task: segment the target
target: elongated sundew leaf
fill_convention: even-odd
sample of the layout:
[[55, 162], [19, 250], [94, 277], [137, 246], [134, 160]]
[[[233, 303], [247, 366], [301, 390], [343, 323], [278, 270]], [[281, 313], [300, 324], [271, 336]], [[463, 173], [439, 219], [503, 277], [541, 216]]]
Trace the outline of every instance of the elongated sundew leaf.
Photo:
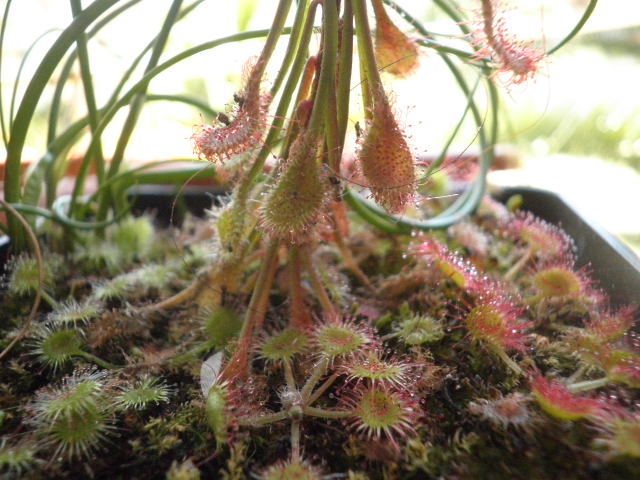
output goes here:
[[[80, 34], [103, 13], [118, 2], [118, 0], [96, 0], [79, 15], [74, 20], [60, 35], [44, 57], [28, 85], [16, 114], [7, 147], [7, 152], [5, 176], [5, 200], [9, 203], [17, 203], [21, 200], [20, 181], [20, 173], [22, 154], [28, 130], [38, 102], [49, 79], [67, 50]], [[13, 241], [12, 247], [17, 250], [24, 249], [24, 230], [14, 217], [10, 215], [8, 219], [9, 231]]]
[[[386, 214], [382, 209], [361, 197], [356, 193], [347, 189], [345, 196], [346, 201], [361, 215], [366, 209], [367, 213], [363, 218], [384, 231], [389, 233], [408, 234], [415, 230], [425, 230], [445, 228], [459, 221], [474, 211], [484, 194], [486, 175], [493, 161], [494, 155], [493, 147], [497, 136], [497, 122], [493, 123], [488, 140], [485, 132], [486, 128], [484, 120], [475, 102], [469, 95], [470, 91], [461, 73], [453, 63], [446, 55], [442, 54], [441, 58], [447, 63], [460, 87], [470, 100], [470, 106], [474, 120], [478, 128], [478, 137], [481, 147], [481, 153], [480, 170], [476, 179], [468, 190], [453, 204], [437, 216], [427, 220], [421, 220], [395, 216]], [[492, 115], [496, 118], [498, 99], [495, 86], [490, 78], [486, 77], [489, 89], [489, 96]]]
[[[407, 11], [400, 6], [393, 0], [382, 0], [388, 5], [396, 11], [401, 17], [421, 34], [426, 38], [415, 40], [421, 45], [435, 50], [442, 53], [450, 53], [460, 57], [469, 59], [473, 58], [473, 53], [462, 50], [442, 44], [435, 40], [435, 34], [424, 27], [424, 25]], [[460, 24], [460, 28], [467, 33], [466, 26]], [[455, 13], [453, 10], [451, 13]]]
[[[469, 100], [466, 108], [471, 108], [478, 130], [478, 136], [481, 146], [481, 154], [480, 171], [478, 177], [471, 187], [455, 202], [447, 209], [434, 218], [427, 220], [418, 220], [388, 215], [380, 208], [364, 199], [354, 192], [347, 190], [345, 198], [350, 205], [369, 222], [386, 232], [393, 233], [409, 233], [413, 230], [420, 229], [444, 228], [460, 220], [473, 211], [484, 194], [485, 178], [494, 156], [493, 148], [497, 135], [497, 121], [493, 122], [489, 143], [485, 135], [486, 125], [474, 101], [471, 93], [460, 71], [444, 52], [439, 52], [441, 57], [450, 69], [458, 84]], [[492, 116], [496, 119], [497, 105], [497, 93], [494, 84], [489, 76], [490, 70], [481, 64], [483, 73], [488, 83]], [[456, 12], [440, 0], [433, 0], [437, 5], [444, 10], [446, 14], [456, 21], [463, 32], [468, 33], [466, 25], [460, 23], [461, 19]], [[403, 14], [405, 18], [424, 35], [429, 35], [422, 25], [401, 9], [392, 0], [384, 1]], [[369, 74], [375, 78], [375, 71]]]
[[[263, 146], [257, 155], [251, 168], [247, 176], [248, 180], [239, 186], [237, 197], [241, 199], [245, 199], [253, 185], [253, 181], [262, 173], [265, 162], [271, 150], [271, 146], [280, 132], [289, 108], [290, 103], [295, 95], [295, 89], [307, 62], [308, 54], [308, 47], [313, 30], [313, 23], [318, 3], [311, 2], [309, 9], [300, 38], [294, 61], [274, 116], [274, 119], [263, 143]], [[287, 33], [287, 29], [283, 29], [283, 34]]]

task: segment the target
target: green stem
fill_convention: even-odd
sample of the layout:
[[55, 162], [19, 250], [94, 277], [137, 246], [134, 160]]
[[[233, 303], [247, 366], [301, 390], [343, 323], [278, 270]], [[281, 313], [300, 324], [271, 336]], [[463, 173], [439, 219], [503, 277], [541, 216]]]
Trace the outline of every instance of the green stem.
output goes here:
[[400, 332], [393, 332], [384, 335], [381, 337], [380, 338], [381, 342], [385, 342], [392, 339], [396, 338], [400, 336]]
[[300, 431], [301, 423], [299, 419], [295, 418], [296, 419], [292, 419], [291, 426], [291, 438], [292, 460], [295, 462], [300, 461]]
[[566, 383], [569, 385], [575, 383], [585, 373], [587, 369], [587, 365], [583, 364], [568, 378], [567, 377]]
[[434, 4], [435, 4], [447, 14], [458, 26], [463, 33], [468, 35], [471, 31], [462, 17], [461, 17], [456, 9], [451, 7], [447, 0], [433, 0]]
[[289, 249], [288, 277], [290, 301], [290, 325], [299, 328], [308, 328], [312, 326], [306, 311], [301, 283], [301, 269], [302, 265], [299, 248], [294, 246]]
[[511, 370], [519, 376], [523, 376], [523, 372], [520, 366], [510, 357], [507, 354], [502, 348], [495, 347], [490, 349], [511, 369]]
[[309, 405], [313, 404], [317, 399], [321, 397], [324, 392], [332, 385], [339, 376], [339, 374], [334, 372], [331, 376], [326, 379], [320, 387], [318, 387], [308, 399], [306, 403]]
[[309, 122], [308, 129], [311, 135], [318, 135], [324, 121], [328, 103], [330, 99], [330, 95], [335, 89], [337, 55], [338, 49], [338, 13], [336, 0], [323, 0], [322, 43], [322, 60], [320, 70], [318, 88]]
[[308, 8], [308, 0], [299, 0], [298, 2], [296, 14], [291, 31], [290, 37], [284, 57], [280, 68], [271, 88], [271, 94], [272, 96], [276, 94], [285, 78], [290, 66], [293, 61], [302, 33]]
[[[270, 29], [261, 53], [256, 65], [261, 76], [263, 74], [276, 46], [283, 29], [291, 4], [292, 0], [280, 0]], [[285, 60], [283, 66], [286, 64], [287, 60]]]
[[243, 418], [238, 419], [238, 423], [243, 426], [247, 426], [256, 427], [262, 426], [281, 421], [287, 418], [287, 413], [283, 411], [274, 413], [263, 415], [255, 417]]
[[567, 389], [573, 393], [587, 391], [592, 390], [603, 387], [610, 383], [609, 378], [605, 376], [601, 378], [593, 380], [589, 380], [581, 382], [570, 384], [567, 385]]
[[323, 409], [315, 407], [304, 407], [302, 412], [306, 415], [328, 419], [341, 419], [346, 418], [353, 415], [353, 411], [338, 411]]
[[352, 67], [353, 57], [353, 17], [352, 0], [344, 0], [344, 7], [342, 25], [342, 30], [338, 63], [337, 98], [338, 142], [341, 146], [344, 145], [348, 123], [349, 107], [351, 88]]
[[287, 383], [287, 387], [292, 391], [297, 389], [295, 380], [290, 360], [286, 358], [283, 363], [285, 378]]
[[44, 290], [41, 293], [42, 297], [49, 305], [54, 310], [59, 308], [60, 306], [58, 302]]
[[323, 310], [326, 319], [334, 319], [338, 317], [338, 313], [333, 305], [319, 276], [316, 270], [313, 266], [310, 257], [310, 251], [305, 251], [302, 256], [302, 261], [309, 276], [313, 290]]
[[505, 275], [504, 278], [507, 281], [511, 281], [515, 276], [526, 264], [533, 256], [533, 250], [530, 248], [528, 248], [524, 255], [513, 265]]
[[547, 51], [547, 55], [551, 55], [561, 48], [571, 40], [579, 33], [590, 17], [594, 10], [597, 4], [597, 0], [590, 0], [585, 11], [574, 28], [570, 32], [567, 36], [552, 48]]
[[99, 366], [108, 370], [113, 370], [119, 368], [121, 368], [102, 359], [94, 355], [84, 351], [78, 351], [75, 355], [84, 359], [89, 362], [93, 363]]
[[356, 35], [358, 42], [358, 48], [361, 55], [366, 79], [369, 83], [371, 90], [378, 89], [382, 89], [382, 83], [379, 71], [377, 66], [371, 32], [368, 20], [365, 0], [353, 0], [353, 7], [356, 29]]
[[323, 375], [324, 375], [329, 364], [329, 360], [327, 357], [323, 357], [315, 366], [311, 374], [308, 378], [306, 382], [301, 391], [301, 396], [303, 405], [309, 405], [309, 398], [311, 398], [311, 393], [313, 389]]

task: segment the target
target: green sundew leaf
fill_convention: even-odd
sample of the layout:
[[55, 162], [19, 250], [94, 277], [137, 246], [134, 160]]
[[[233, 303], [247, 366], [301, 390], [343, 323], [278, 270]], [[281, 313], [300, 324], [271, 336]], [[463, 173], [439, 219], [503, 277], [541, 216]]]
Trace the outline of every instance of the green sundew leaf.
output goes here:
[[55, 370], [73, 357], [82, 353], [81, 347], [82, 343], [79, 332], [74, 329], [68, 329], [53, 331], [45, 327], [40, 334], [41, 339], [35, 351], [41, 362], [52, 367]]
[[157, 379], [149, 377], [140, 381], [134, 386], [123, 390], [116, 400], [118, 406], [124, 409], [141, 410], [152, 404], [157, 404], [167, 402], [171, 393], [171, 389], [166, 385]]
[[259, 349], [260, 355], [267, 360], [272, 361], [283, 361], [292, 359], [297, 354], [304, 352], [307, 348], [309, 341], [309, 337], [303, 332], [294, 328], [287, 328], [267, 338], [262, 344]]
[[205, 409], [206, 415], [209, 425], [213, 431], [218, 448], [226, 444], [227, 428], [229, 422], [227, 416], [227, 402], [224, 387], [215, 384], [209, 391], [207, 396]]
[[239, 333], [242, 326], [242, 320], [236, 313], [231, 310], [223, 308], [220, 308], [208, 313], [205, 318], [204, 322], [209, 341], [211, 345], [217, 348], [222, 348]]
[[434, 343], [440, 340], [444, 337], [444, 331], [442, 325], [435, 319], [429, 316], [415, 316], [405, 320], [399, 325], [398, 334], [407, 345], [418, 345], [426, 343]]
[[254, 15], [258, 2], [257, 0], [239, 0], [238, 4], [237, 15], [237, 31], [240, 32], [246, 31], [250, 22]]

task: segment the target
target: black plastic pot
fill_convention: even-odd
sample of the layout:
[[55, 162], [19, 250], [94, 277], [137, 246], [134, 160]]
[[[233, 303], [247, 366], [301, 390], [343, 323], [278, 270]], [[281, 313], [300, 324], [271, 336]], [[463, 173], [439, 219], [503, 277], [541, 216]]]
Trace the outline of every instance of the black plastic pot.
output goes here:
[[[515, 195], [521, 195], [523, 203], [523, 208], [546, 220], [563, 228], [576, 241], [578, 266], [588, 266], [591, 275], [608, 294], [613, 305], [633, 303], [640, 304], [640, 259], [625, 245], [594, 222], [590, 221], [574, 206], [554, 193], [542, 190], [524, 187], [502, 188], [494, 197], [503, 202]], [[225, 191], [219, 189], [215, 190], [202, 187], [185, 187], [178, 196], [173, 186], [143, 186], [131, 190], [129, 196], [133, 203], [133, 212], [138, 215], [147, 212], [152, 212], [160, 225], [180, 224], [187, 212], [197, 216], [203, 216], [206, 209], [210, 208], [216, 197], [224, 195]], [[7, 237], [0, 237], [0, 265], [4, 265], [8, 252], [9, 242]]]

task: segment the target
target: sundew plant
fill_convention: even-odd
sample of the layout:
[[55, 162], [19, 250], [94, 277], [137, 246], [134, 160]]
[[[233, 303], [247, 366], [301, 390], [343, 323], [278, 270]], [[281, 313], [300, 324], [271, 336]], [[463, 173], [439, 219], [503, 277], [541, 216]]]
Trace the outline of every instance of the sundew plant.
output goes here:
[[[485, 181], [499, 137], [499, 91], [534, 81], [550, 55], [578, 33], [596, 7], [592, 0], [563, 40], [549, 48], [544, 40], [521, 39], [510, 26], [508, 13], [519, 5], [498, 0], [434, 1], [429, 5], [458, 30], [455, 35], [433, 32], [392, 0], [277, 0], [270, 29], [215, 39], [162, 62], [161, 53], [172, 26], [200, 5], [173, 1], [161, 31], [141, 56], [150, 62], [133, 87], [124, 81], [106, 106], [97, 109], [86, 92], [89, 115], [52, 140], [42, 161], [20, 182], [21, 149], [43, 82], [74, 41], [78, 47], [66, 61], [78, 64], [90, 86], [87, 26], [114, 19], [132, 3], [98, 0], [84, 6], [72, 0], [74, 19], [51, 49], [10, 122], [2, 127], [8, 152], [4, 207], [15, 252], [5, 276], [0, 405], [0, 470], [10, 478], [255, 478], [268, 479], [373, 478], [633, 478], [640, 474], [640, 353], [634, 328], [638, 310], [632, 305], [613, 305], [584, 265], [577, 265], [574, 242], [562, 229], [519, 209], [515, 198], [505, 207], [485, 195]], [[145, 170], [126, 171], [120, 164], [153, 76], [216, 45], [263, 37], [263, 49], [244, 62], [241, 85], [222, 112], [213, 112], [189, 133], [195, 156], [226, 179], [227, 194], [215, 201], [206, 219], [187, 219], [181, 230], [156, 230], [150, 216], [130, 217], [124, 192]], [[418, 72], [426, 55], [445, 64], [465, 105], [438, 155], [430, 163], [418, 159], [397, 106], [392, 81]], [[56, 199], [56, 176], [49, 170], [81, 131], [89, 131], [91, 139], [74, 194], [63, 201]], [[101, 133], [119, 108], [129, 111], [114, 157], [108, 162], [101, 155]], [[479, 159], [469, 166], [449, 151], [466, 123], [473, 124]], [[89, 165], [96, 166], [97, 192], [84, 196]], [[433, 179], [438, 175], [456, 179], [449, 191]], [[46, 202], [37, 202], [44, 184]]]

